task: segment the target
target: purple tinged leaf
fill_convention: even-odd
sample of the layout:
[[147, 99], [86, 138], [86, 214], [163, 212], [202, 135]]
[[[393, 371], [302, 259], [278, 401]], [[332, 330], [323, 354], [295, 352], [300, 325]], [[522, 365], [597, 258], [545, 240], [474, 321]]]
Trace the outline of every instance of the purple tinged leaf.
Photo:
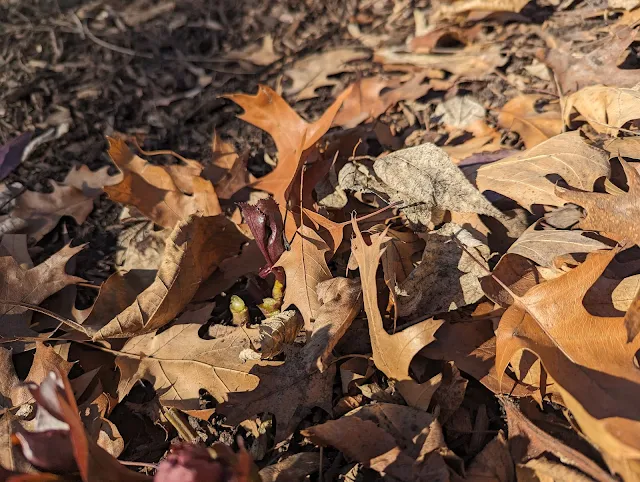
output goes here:
[[264, 278], [273, 271], [279, 280], [283, 281], [283, 272], [274, 266], [284, 251], [283, 234], [284, 230], [282, 218], [278, 205], [272, 198], [260, 199], [255, 205], [247, 203], [239, 203], [244, 218], [255, 239], [257, 244], [268, 264], [260, 270], [260, 276]]
[[39, 432], [30, 432], [23, 430], [14, 433], [19, 442], [24, 456], [31, 464], [41, 470], [58, 473], [66, 473], [78, 471], [78, 468], [74, 456], [73, 448], [69, 432], [68, 430], [50, 430]]
[[154, 478], [154, 482], [222, 482], [226, 480], [224, 467], [218, 462], [211, 458], [207, 449], [201, 446], [186, 444], [173, 445], [170, 453], [165, 460], [159, 464], [158, 469]]
[[28, 145], [32, 138], [33, 134], [32, 132], [26, 132], [11, 140], [4, 145], [0, 147], [0, 180], [6, 178], [20, 163], [25, 149]]

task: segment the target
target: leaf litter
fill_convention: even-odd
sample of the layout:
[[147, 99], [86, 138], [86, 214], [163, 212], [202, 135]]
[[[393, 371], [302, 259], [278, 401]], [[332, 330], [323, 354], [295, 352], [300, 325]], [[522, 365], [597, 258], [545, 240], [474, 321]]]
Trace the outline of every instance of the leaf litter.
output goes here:
[[[3, 480], [208, 480], [215, 481], [301, 480], [500, 480], [640, 480], [638, 336], [640, 332], [639, 170], [638, 58], [632, 45], [637, 33], [637, 5], [592, 8], [585, 2], [375, 2], [301, 15], [280, 2], [247, 10], [248, 18], [213, 60], [179, 52], [175, 69], [185, 68], [198, 86], [156, 98], [144, 121], [100, 130], [109, 143], [91, 151], [110, 165], [83, 156], [88, 144], [67, 142], [83, 121], [62, 107], [34, 127], [19, 124], [1, 137], [0, 292], [0, 475]], [[80, 25], [90, 47], [115, 58], [152, 59], [162, 51], [143, 42], [122, 48], [103, 21], [116, 13], [87, 4], [48, 27], [54, 36], [51, 63], [31, 62], [16, 70], [45, 69], [73, 76], [56, 39], [62, 25]], [[135, 2], [112, 24], [133, 36], [149, 28], [226, 30], [225, 22], [192, 18], [173, 2]], [[182, 120], [206, 126], [173, 145], [186, 155], [164, 149], [142, 150], [146, 135]], [[64, 163], [54, 175], [34, 167], [58, 146], [73, 150], [83, 164]], [[7, 76], [11, 102], [20, 103], [19, 83]], [[200, 102], [213, 85], [221, 98]], [[111, 210], [114, 214], [95, 231], [96, 219]], [[95, 86], [86, 86], [78, 98], [92, 98]], [[154, 89], [143, 74], [137, 85]], [[207, 156], [187, 144], [206, 145]], [[112, 260], [92, 267], [90, 259]]]

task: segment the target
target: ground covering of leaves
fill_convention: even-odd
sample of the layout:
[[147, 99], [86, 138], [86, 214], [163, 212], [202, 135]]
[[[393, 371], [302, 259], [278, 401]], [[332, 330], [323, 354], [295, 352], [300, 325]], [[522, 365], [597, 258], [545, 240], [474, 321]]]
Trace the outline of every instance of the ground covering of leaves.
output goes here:
[[390, 481], [640, 480], [640, 227], [640, 69], [636, 43], [640, 6], [636, 0], [513, 0], [290, 2], [61, 1], [0, 3], [0, 460], [0, 480], [315, 481]]

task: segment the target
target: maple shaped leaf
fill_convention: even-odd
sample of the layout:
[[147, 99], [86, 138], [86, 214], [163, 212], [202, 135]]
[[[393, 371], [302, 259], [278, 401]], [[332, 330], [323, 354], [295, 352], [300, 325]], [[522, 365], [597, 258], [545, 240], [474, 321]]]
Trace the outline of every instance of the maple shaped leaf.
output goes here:
[[622, 194], [612, 194], [585, 192], [574, 189], [567, 189], [556, 187], [556, 195], [564, 201], [573, 203], [583, 207], [586, 212], [586, 216], [580, 223], [580, 227], [587, 230], [593, 230], [611, 234], [618, 240], [625, 240], [640, 244], [640, 227], [634, 220], [640, 216], [640, 174], [625, 161], [621, 159], [620, 161], [626, 174], [629, 191]]
[[155, 223], [171, 229], [180, 221], [184, 221], [191, 215], [198, 213], [207, 216], [220, 214], [221, 210], [215, 190], [211, 182], [198, 176], [203, 166], [191, 164], [184, 166], [170, 166], [165, 168], [153, 165], [133, 154], [124, 141], [117, 139], [109, 139], [110, 146], [109, 155], [123, 175], [122, 181], [117, 184], [105, 187], [105, 191], [113, 201], [134, 206]]
[[301, 153], [315, 144], [329, 129], [343, 101], [350, 94], [350, 88], [344, 91], [316, 122], [309, 123], [304, 120], [274, 91], [268, 87], [260, 85], [256, 95], [236, 94], [229, 94], [225, 96], [243, 108], [245, 112], [238, 117], [252, 124], [270, 134], [275, 143], [279, 158], [278, 163], [273, 171], [254, 182], [251, 187], [262, 190], [273, 194], [275, 201], [281, 206], [286, 206], [286, 202], [290, 188], [301, 168]]
[[29, 328], [29, 322], [31, 318], [31, 311], [24, 307], [1, 302], [8, 301], [38, 305], [50, 296], [68, 286], [84, 281], [82, 278], [70, 275], [65, 272], [65, 267], [71, 258], [85, 247], [84, 245], [73, 247], [67, 245], [38, 266], [30, 269], [25, 269], [11, 256], [0, 256], [0, 271], [2, 275], [0, 282], [0, 337], [5, 338], [39, 336]]
[[522, 296], [513, 295], [515, 302], [505, 313], [500, 321], [497, 332], [496, 369], [499, 375], [503, 374], [514, 355], [527, 349], [539, 357], [546, 372], [555, 382], [555, 388], [585, 435], [603, 451], [611, 468], [619, 468], [640, 457], [640, 409], [635, 401], [640, 397], [640, 372], [633, 361], [640, 346], [640, 338], [627, 344], [627, 334], [622, 317], [602, 317], [591, 314], [583, 304], [583, 299], [615, 256], [616, 250], [605, 252], [590, 253], [585, 262], [566, 274], [531, 288]]
[[640, 72], [636, 69], [627, 70], [618, 67], [622, 60], [621, 56], [635, 39], [637, 35], [637, 30], [628, 26], [622, 26], [614, 29], [608, 38], [602, 40], [601, 46], [580, 57], [574, 55], [575, 49], [568, 45], [550, 49], [543, 60], [556, 73], [562, 92], [566, 94], [573, 92], [587, 86], [596, 84], [613, 85], [619, 87], [632, 87], [640, 81]]

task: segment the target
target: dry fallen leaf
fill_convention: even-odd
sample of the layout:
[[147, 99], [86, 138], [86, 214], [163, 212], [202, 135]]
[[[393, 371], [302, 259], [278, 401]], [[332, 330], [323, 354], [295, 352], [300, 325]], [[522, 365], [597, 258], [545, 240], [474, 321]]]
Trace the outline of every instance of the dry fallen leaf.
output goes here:
[[566, 98], [564, 109], [564, 121], [568, 126], [571, 121], [571, 114], [575, 109], [591, 126], [595, 131], [613, 136], [617, 135], [619, 131], [617, 128], [624, 126], [627, 122], [640, 118], [638, 111], [640, 107], [640, 92], [633, 89], [610, 87], [601, 85], [585, 87]]
[[[163, 254], [163, 259], [153, 282], [132, 301], [123, 296], [124, 302], [131, 303], [122, 312], [113, 309], [123, 302], [103, 302], [98, 298], [96, 306], [106, 303], [110, 304], [103, 310], [93, 310], [87, 319], [83, 322], [82, 329], [95, 340], [110, 338], [124, 338], [154, 331], [168, 323], [181, 311], [196, 293], [200, 285], [216, 268], [223, 259], [236, 253], [245, 239], [232, 222], [222, 216], [205, 217], [195, 216], [182, 223], [178, 224], [169, 238]], [[107, 300], [122, 294], [121, 284], [117, 283], [109, 290], [105, 289], [101, 295]], [[135, 295], [136, 289], [128, 291]]]
[[321, 282], [317, 286], [318, 299], [321, 304], [314, 324], [310, 339], [307, 343], [305, 352], [307, 365], [309, 370], [317, 369], [322, 372], [328, 368], [332, 350], [340, 340], [362, 308], [362, 291], [359, 279], [350, 279], [338, 277]]
[[317, 97], [316, 88], [339, 85], [339, 81], [330, 76], [353, 70], [349, 63], [366, 59], [371, 55], [366, 51], [349, 48], [341, 48], [310, 55], [296, 61], [288, 68], [283, 73], [292, 80], [292, 85], [283, 89], [286, 95], [295, 97], [296, 101], [311, 99]]
[[629, 191], [618, 195], [601, 193], [594, 193], [556, 187], [556, 195], [565, 202], [571, 202], [585, 208], [586, 217], [580, 222], [580, 227], [589, 230], [595, 230], [611, 234], [618, 240], [626, 240], [637, 244], [640, 243], [640, 231], [637, 224], [628, 220], [636, 219], [640, 208], [640, 173], [622, 159], [621, 162], [627, 178], [627, 183], [629, 187]]
[[599, 250], [608, 249], [607, 245], [595, 237], [589, 237], [589, 232], [578, 230], [572, 230], [568, 231], [560, 230], [536, 230], [534, 225], [523, 233], [508, 250], [508, 253], [517, 254], [530, 259], [540, 266], [549, 267], [553, 267], [553, 262], [556, 257], [569, 254], [586, 253]]
[[[24, 268], [11, 256], [0, 256], [0, 270], [3, 274], [0, 284], [0, 337], [8, 339], [23, 336], [29, 337], [38, 336], [37, 332], [31, 330], [29, 323], [31, 316], [31, 311], [24, 307], [12, 304], [2, 303], [6, 301], [38, 305], [50, 296], [68, 286], [84, 281], [83, 279], [66, 273], [65, 268], [70, 259], [82, 250], [84, 245], [73, 247], [67, 245], [38, 266], [28, 269]], [[13, 344], [15, 350], [24, 345]]]
[[371, 246], [367, 245], [354, 220], [353, 227], [356, 236], [352, 243], [352, 250], [359, 267], [362, 286], [364, 305], [369, 325], [374, 362], [377, 368], [391, 378], [399, 381], [412, 379], [409, 375], [409, 365], [416, 354], [423, 348], [434, 340], [434, 334], [442, 324], [441, 320], [428, 319], [412, 326], [398, 333], [390, 335], [385, 331], [377, 300], [376, 273], [383, 249], [382, 244], [389, 240], [385, 233], [371, 235]]
[[316, 453], [308, 452], [302, 452], [290, 456], [272, 465], [270, 465], [260, 470], [260, 477], [263, 482], [303, 482], [307, 476], [317, 471], [320, 467], [320, 458]]
[[318, 445], [332, 445], [349, 457], [383, 474], [387, 474], [401, 481], [418, 481], [449, 480], [449, 469], [444, 460], [443, 456], [447, 451], [439, 424], [431, 414], [409, 407], [387, 403], [379, 403], [355, 409], [339, 419], [326, 422], [301, 431], [303, 435]]
[[34, 400], [25, 383], [42, 383], [50, 371], [56, 369], [66, 374], [71, 370], [73, 363], [68, 362], [55, 353], [54, 349], [41, 343], [37, 343], [34, 358], [28, 374], [24, 381], [20, 380], [15, 371], [12, 360], [12, 351], [4, 348], [0, 348], [0, 372], [2, 375], [0, 382], [0, 408], [9, 408], [16, 407]]
[[615, 479], [608, 474], [596, 464], [581, 453], [566, 445], [537, 427], [520, 412], [510, 400], [503, 398], [502, 403], [506, 413], [509, 433], [510, 449], [514, 460], [519, 464], [536, 459], [545, 453], [551, 454], [562, 462], [575, 468], [588, 475], [595, 480], [603, 482], [611, 482]]
[[518, 133], [522, 139], [526, 148], [529, 149], [541, 143], [554, 136], [562, 133], [563, 123], [558, 106], [539, 112], [536, 108], [536, 103], [539, 99], [539, 96], [533, 95], [523, 95], [512, 99], [505, 104], [498, 115], [498, 123], [501, 127]]
[[332, 405], [332, 388], [335, 376], [335, 364], [322, 373], [314, 370], [311, 372], [307, 371], [305, 348], [293, 356], [289, 356], [284, 363], [269, 366], [257, 365], [251, 370], [250, 375], [259, 380], [258, 386], [248, 390], [236, 390], [228, 395], [228, 400], [215, 410], [227, 417], [226, 422], [234, 425], [252, 416], [265, 412], [274, 414], [276, 421], [275, 442], [280, 442], [290, 435], [302, 418], [304, 411], [318, 406], [330, 414]]
[[640, 380], [640, 374], [634, 364], [635, 355], [638, 349], [638, 339], [633, 343], [627, 343], [627, 334], [622, 317], [601, 317], [592, 315], [583, 305], [582, 300], [614, 257], [616, 251], [590, 253], [585, 262], [565, 275], [531, 288], [524, 296], [514, 298], [517, 302], [505, 312], [497, 329], [496, 371], [502, 375], [513, 356], [522, 350], [530, 350], [539, 357], [545, 370], [555, 382], [555, 386], [582, 431], [603, 453], [611, 468], [629, 474], [640, 458], [640, 441], [637, 436], [640, 416], [635, 400]]
[[562, 206], [565, 201], [555, 193], [556, 182], [550, 180], [548, 176], [555, 174], [561, 177], [568, 185], [586, 190], [592, 190], [594, 183], [598, 178], [608, 176], [610, 172], [609, 155], [604, 151], [589, 145], [581, 139], [577, 132], [568, 132], [551, 138], [521, 154], [515, 155], [487, 165], [482, 165], [477, 171], [475, 182], [480, 192], [491, 191], [496, 192], [509, 198], [531, 211], [534, 205]]
[[210, 180], [215, 186], [216, 193], [220, 199], [230, 199], [239, 191], [245, 187], [256, 181], [256, 179], [247, 169], [248, 155], [244, 154], [238, 154], [231, 144], [222, 140], [216, 132], [214, 132], [211, 147], [213, 157], [211, 165], [207, 166], [203, 172], [203, 177]]
[[464, 129], [478, 120], [484, 120], [486, 113], [485, 108], [470, 96], [456, 96], [437, 105], [434, 115], [440, 117], [440, 122], [450, 129]]
[[117, 139], [109, 139], [110, 145], [109, 155], [123, 175], [122, 181], [117, 184], [105, 187], [105, 191], [113, 201], [134, 206], [155, 223], [167, 228], [174, 228], [177, 223], [185, 220], [191, 215], [198, 213], [205, 216], [213, 216], [222, 212], [212, 183], [198, 176], [203, 168], [194, 161], [186, 166], [170, 166], [166, 168], [153, 165], [133, 154], [124, 141]]
[[[438, 230], [423, 236], [426, 242], [421, 263], [411, 272], [407, 278], [395, 287], [396, 310], [399, 317], [425, 317], [456, 309], [480, 300], [484, 296], [478, 279], [488, 272], [486, 261], [490, 254], [489, 248], [473, 237], [470, 233], [459, 226], [449, 222]], [[463, 245], [466, 251], [459, 246]], [[484, 263], [484, 267], [478, 263]]]
[[262, 40], [260, 44], [253, 44], [249, 46], [241, 51], [231, 52], [225, 56], [226, 59], [247, 61], [255, 65], [262, 66], [266, 66], [275, 62], [282, 57], [274, 51], [274, 41], [272, 35], [268, 34]]
[[71, 186], [50, 182], [53, 189], [52, 193], [44, 193], [26, 190], [18, 198], [10, 216], [14, 220], [21, 219], [26, 222], [24, 227], [20, 227], [18, 232], [24, 232], [35, 241], [39, 241], [56, 226], [63, 216], [71, 216], [79, 225], [84, 222], [93, 209], [93, 198], [85, 195], [83, 191]]
[[251, 184], [253, 188], [263, 190], [273, 194], [276, 201], [280, 206], [285, 206], [290, 188], [301, 168], [300, 161], [302, 152], [315, 144], [326, 132], [330, 128], [334, 118], [344, 100], [350, 93], [350, 89], [345, 90], [317, 121], [311, 124], [302, 119], [277, 93], [268, 87], [260, 85], [256, 96], [241, 94], [231, 94], [224, 96], [246, 110], [239, 118], [258, 127], [271, 135], [275, 143], [279, 158], [278, 163], [274, 170]]
[[590, 51], [586, 55], [580, 56], [574, 55], [576, 49], [570, 45], [562, 45], [557, 48], [550, 48], [545, 56], [544, 61], [555, 73], [563, 93], [568, 94], [590, 85], [599, 84], [630, 88], [640, 82], [640, 72], [636, 69], [622, 69], [618, 67], [622, 59], [623, 54], [636, 37], [637, 29], [622, 25], [612, 29], [610, 36], [602, 40], [601, 46]]
[[433, 144], [423, 144], [418, 146], [401, 150], [376, 159], [372, 169], [361, 163], [348, 163], [339, 172], [339, 183], [345, 189], [379, 194], [385, 193], [391, 202], [404, 204], [402, 210], [411, 222], [428, 226], [439, 220], [445, 210], [461, 212], [473, 212], [501, 218], [502, 214], [465, 179], [464, 175], [452, 162], [447, 153]]
[[331, 279], [331, 274], [325, 260], [325, 252], [328, 251], [328, 246], [316, 232], [303, 224], [298, 230], [289, 250], [284, 252], [276, 264], [284, 269], [286, 276], [286, 288], [282, 308], [285, 309], [294, 304], [303, 316], [306, 330], [311, 330], [320, 309], [320, 303], [316, 289], [317, 285], [323, 281]]
[[340, 126], [348, 129], [354, 127], [363, 122], [370, 122], [378, 118], [394, 105], [403, 100], [415, 100], [425, 95], [431, 88], [429, 84], [424, 82], [426, 75], [417, 74], [402, 84], [396, 80], [373, 77], [358, 80], [350, 87], [351, 91], [350, 95], [344, 99], [343, 105], [333, 121], [333, 126]]
[[502, 52], [498, 45], [471, 45], [461, 51], [449, 54], [428, 54], [410, 53], [394, 48], [382, 48], [374, 51], [374, 61], [387, 65], [411, 65], [422, 68], [438, 69], [448, 71], [457, 76], [482, 77], [492, 72], [497, 68], [506, 64], [507, 58]]

